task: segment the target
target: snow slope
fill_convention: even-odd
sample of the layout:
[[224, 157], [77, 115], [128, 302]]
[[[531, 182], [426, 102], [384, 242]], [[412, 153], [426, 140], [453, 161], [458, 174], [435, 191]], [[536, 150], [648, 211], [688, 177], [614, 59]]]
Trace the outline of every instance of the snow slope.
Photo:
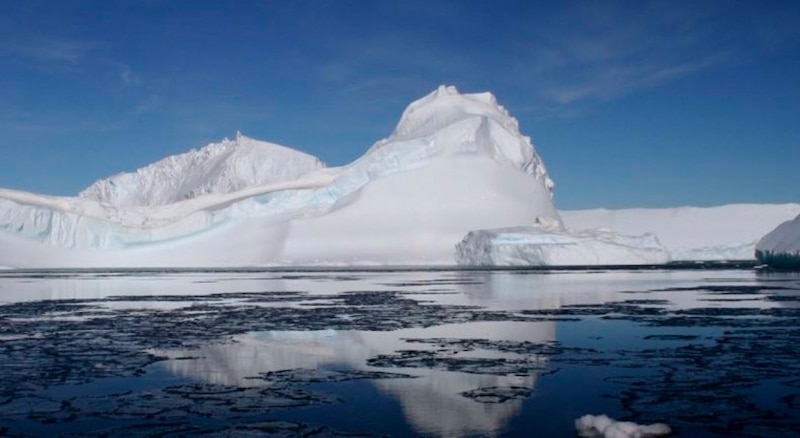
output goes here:
[[[75, 198], [53, 197], [0, 189], [0, 265], [19, 267], [185, 267], [296, 264], [454, 264], [455, 244], [470, 230], [532, 224], [538, 219], [561, 224], [552, 200], [552, 182], [528, 138], [520, 135], [517, 122], [488, 93], [461, 94], [453, 87], [442, 87], [408, 106], [392, 135], [376, 143], [364, 156], [344, 168], [322, 168], [320, 161], [301, 153], [244, 138], [167, 159], [133, 173], [98, 182]], [[266, 145], [267, 153], [260, 160], [267, 170], [253, 169], [238, 158], [248, 146]], [[274, 170], [290, 159], [292, 171], [287, 174]], [[246, 179], [257, 174], [266, 179], [252, 185]], [[268, 158], [273, 154], [282, 154], [279, 160]]]
[[756, 242], [777, 225], [800, 214], [800, 204], [734, 204], [715, 207], [687, 207], [656, 209], [633, 209], [611, 210], [604, 209], [565, 211], [559, 211], [568, 229], [580, 230], [603, 229], [626, 235], [654, 234], [670, 254], [672, 260], [754, 260]]
[[95, 182], [78, 195], [82, 198], [105, 202], [118, 206], [155, 205], [164, 205], [208, 194], [224, 194], [255, 186], [294, 180], [310, 172], [324, 167], [323, 163], [315, 157], [286, 147], [249, 138], [237, 132], [235, 140], [224, 139], [221, 143], [210, 144], [202, 148], [166, 158], [130, 173], [123, 173]]
[[756, 255], [759, 261], [778, 267], [800, 267], [800, 214], [792, 220], [784, 222], [764, 236], [756, 245]]

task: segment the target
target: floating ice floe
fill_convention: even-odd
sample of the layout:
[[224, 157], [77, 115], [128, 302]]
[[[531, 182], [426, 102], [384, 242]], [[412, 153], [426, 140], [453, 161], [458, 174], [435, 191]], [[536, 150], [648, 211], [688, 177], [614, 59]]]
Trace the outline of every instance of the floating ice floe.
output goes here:
[[572, 231], [551, 227], [535, 226], [473, 231], [467, 234], [457, 246], [457, 261], [460, 265], [471, 266], [572, 266], [617, 265], [640, 265], [663, 264], [670, 261], [669, 254], [654, 235], [628, 236], [602, 230]]
[[631, 422], [617, 421], [605, 415], [585, 415], [575, 420], [575, 426], [579, 436], [586, 437], [619, 438], [643, 438], [669, 435], [672, 431], [668, 425], [663, 423], [656, 423], [648, 425], [641, 425]]

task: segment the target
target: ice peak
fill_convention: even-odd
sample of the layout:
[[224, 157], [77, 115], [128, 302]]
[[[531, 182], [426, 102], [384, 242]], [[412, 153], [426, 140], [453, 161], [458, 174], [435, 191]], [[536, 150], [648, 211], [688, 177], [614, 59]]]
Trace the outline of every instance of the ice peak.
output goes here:
[[[228, 144], [235, 148], [240, 148], [247, 145], [251, 145], [255, 143], [265, 143], [248, 136], [244, 135], [240, 130], [237, 130], [232, 141], [226, 137], [222, 141], [223, 144]], [[210, 147], [213, 143], [209, 145]]]
[[455, 86], [441, 85], [434, 91], [410, 104], [404, 112], [392, 136], [396, 138], [418, 137], [428, 135], [447, 126], [467, 118], [478, 117], [485, 117], [493, 120], [509, 128], [518, 134], [518, 123], [502, 106], [498, 105], [495, 97], [491, 92], [461, 94]]
[[440, 85], [433, 93], [436, 97], [448, 95], [458, 95], [460, 94], [456, 87], [451, 85]]
[[551, 193], [554, 186], [541, 159], [536, 153], [530, 138], [521, 134], [518, 123], [490, 92], [460, 94], [455, 86], [441, 85], [434, 91], [411, 103], [403, 113], [394, 131], [389, 137], [376, 142], [369, 152], [375, 152], [393, 144], [403, 144], [416, 150], [415, 154], [421, 157], [462, 154], [477, 154], [491, 157], [497, 162], [511, 165], [542, 180]]

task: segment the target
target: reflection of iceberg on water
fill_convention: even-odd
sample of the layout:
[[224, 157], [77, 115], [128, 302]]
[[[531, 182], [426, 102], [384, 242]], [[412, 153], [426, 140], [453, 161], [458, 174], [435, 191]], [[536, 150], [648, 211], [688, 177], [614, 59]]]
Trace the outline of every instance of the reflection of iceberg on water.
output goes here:
[[380, 388], [398, 398], [401, 402], [406, 419], [419, 431], [428, 434], [452, 436], [462, 436], [476, 433], [487, 434], [499, 433], [502, 428], [521, 408], [522, 400], [513, 400], [502, 403], [482, 403], [463, 396], [462, 393], [482, 388], [501, 387], [526, 387], [532, 390], [536, 382], [536, 375], [531, 375], [522, 377], [485, 375], [440, 371], [429, 371], [424, 379], [405, 380], [391, 379], [380, 380], [376, 383]]
[[[461, 394], [485, 388], [512, 387], [533, 390], [538, 377], [533, 373], [522, 375], [494, 375], [435, 369], [371, 367], [366, 364], [369, 359], [381, 355], [392, 355], [400, 351], [432, 351], [431, 345], [425, 342], [408, 342], [404, 339], [477, 339], [545, 342], [555, 340], [555, 326], [553, 322], [478, 322], [480, 323], [445, 325], [423, 329], [406, 329], [389, 332], [323, 331], [280, 331], [252, 333], [235, 337], [232, 343], [207, 345], [196, 350], [160, 351], [155, 353], [174, 358], [185, 357], [198, 359], [170, 360], [163, 364], [169, 371], [217, 384], [244, 386], [263, 385], [265, 381], [254, 377], [270, 372], [293, 369], [326, 369], [389, 372], [411, 375], [417, 378], [375, 379], [376, 387], [400, 401], [406, 420], [420, 433], [440, 435], [495, 434], [520, 410], [523, 399], [519, 398], [499, 403], [482, 403]], [[510, 357], [514, 354], [487, 350], [450, 352], [448, 357], [466, 358], [485, 358]], [[530, 357], [530, 361], [545, 362], [543, 357]]]

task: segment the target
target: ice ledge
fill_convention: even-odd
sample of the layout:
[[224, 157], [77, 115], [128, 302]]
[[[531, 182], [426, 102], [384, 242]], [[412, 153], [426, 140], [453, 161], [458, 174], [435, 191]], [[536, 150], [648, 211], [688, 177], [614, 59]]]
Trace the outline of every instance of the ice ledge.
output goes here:
[[561, 266], [638, 265], [667, 264], [670, 260], [669, 252], [662, 246], [654, 235], [628, 236], [606, 231], [566, 231], [548, 227], [534, 226], [470, 231], [456, 247], [456, 260], [459, 265], [466, 266]]

